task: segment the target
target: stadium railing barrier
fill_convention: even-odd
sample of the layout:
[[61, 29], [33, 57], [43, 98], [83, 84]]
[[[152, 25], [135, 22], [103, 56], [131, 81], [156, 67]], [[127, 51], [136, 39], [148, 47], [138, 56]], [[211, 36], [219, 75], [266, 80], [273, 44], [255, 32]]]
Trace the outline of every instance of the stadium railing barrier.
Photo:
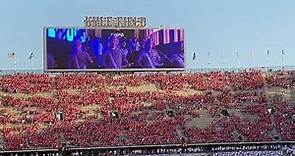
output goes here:
[[209, 155], [214, 153], [227, 152], [233, 152], [238, 151], [242, 152], [253, 151], [280, 151], [286, 153], [288, 149], [294, 150], [295, 146], [295, 142], [286, 141], [280, 142], [254, 142], [232, 143], [216, 143], [194, 144], [182, 144], [160, 145], [153, 145], [131, 146], [124, 146], [102, 147], [92, 147], [88, 148], [70, 147], [64, 147], [60, 149], [40, 149], [9, 151], [0, 151], [0, 155], [6, 154], [17, 155], [28, 155], [26, 154], [35, 155], [73, 155], [80, 156], [96, 154], [102, 155], [106, 154], [113, 155], [146, 155], [169, 154], [180, 154], [184, 153], [203, 154], [207, 154]]

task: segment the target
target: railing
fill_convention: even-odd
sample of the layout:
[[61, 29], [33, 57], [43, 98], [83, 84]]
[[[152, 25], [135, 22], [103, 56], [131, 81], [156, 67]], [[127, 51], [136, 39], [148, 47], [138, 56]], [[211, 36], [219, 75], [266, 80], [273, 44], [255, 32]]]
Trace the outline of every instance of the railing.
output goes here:
[[249, 68], [245, 67], [235, 68], [200, 68], [186, 69], [186, 71], [191, 73], [200, 72], [204, 72], [219, 71], [223, 71], [238, 72], [248, 70], [259, 70], [264, 72], [271, 71], [284, 71], [295, 70], [295, 65], [289, 66], [276, 66], [260, 67], [253, 67]]
[[78, 156], [93, 155], [106, 155], [104, 154], [113, 155], [145, 155], [178, 154], [190, 153], [195, 154], [200, 153], [209, 154], [222, 152], [249, 151], [283, 151], [287, 149], [295, 149], [295, 142], [289, 141], [284, 142], [253, 142], [231, 143], [216, 143], [194, 144], [182, 144], [160, 145], [153, 145], [131, 146], [123, 146], [101, 147], [91, 147], [87, 148], [71, 147], [65, 147], [58, 149], [41, 149], [6, 151], [0, 151], [0, 155], [10, 154], [11, 155], [39, 155], [37, 156], [44, 155], [59, 155], [74, 156], [74, 155]]

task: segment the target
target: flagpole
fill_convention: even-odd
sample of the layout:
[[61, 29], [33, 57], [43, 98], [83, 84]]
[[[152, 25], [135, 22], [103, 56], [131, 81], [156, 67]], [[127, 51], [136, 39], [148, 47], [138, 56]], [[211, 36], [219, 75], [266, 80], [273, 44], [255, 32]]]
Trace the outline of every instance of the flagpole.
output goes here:
[[34, 69], [34, 64], [33, 59], [34, 58], [30, 59], [31, 65], [32, 72]]
[[196, 50], [195, 57], [195, 68], [197, 68], [198, 64], [198, 62], [197, 59], [198, 61], [197, 56], [197, 52]]
[[193, 59], [192, 57], [193, 61], [193, 65], [196, 69], [197, 67], [196, 54], [196, 52], [193, 53]]
[[282, 70], [284, 70], [284, 57], [285, 53], [283, 49], [281, 52], [282, 56]]
[[14, 62], [14, 70], [16, 74], [17, 66], [17, 59], [15, 55]]
[[269, 58], [270, 54], [270, 52], [271, 51], [267, 50], [267, 58], [266, 56], [267, 62], [267, 66], [270, 67], [271, 66], [270, 63], [270, 56]]
[[210, 56], [210, 51], [208, 51], [208, 60], [207, 64], [208, 62], [208, 66], [209, 68], [211, 63]]
[[240, 67], [239, 54], [239, 51], [237, 51], [236, 53], [236, 57], [237, 61], [236, 59], [238, 66], [239, 69]]
[[225, 65], [224, 58], [224, 49], [222, 49], [222, 67], [224, 70], [224, 63]]
[[251, 58], [252, 64], [252, 68], [255, 68], [254, 53], [254, 49], [252, 49], [251, 52]]
[[8, 59], [13, 61], [12, 64], [13, 62], [13, 66], [15, 73], [16, 71], [16, 67], [17, 63], [16, 58], [16, 53], [14, 52], [9, 52], [8, 55]]
[[34, 59], [32, 51], [29, 55], [29, 59], [31, 64], [31, 69], [33, 72], [34, 68], [34, 60], [32, 59]]

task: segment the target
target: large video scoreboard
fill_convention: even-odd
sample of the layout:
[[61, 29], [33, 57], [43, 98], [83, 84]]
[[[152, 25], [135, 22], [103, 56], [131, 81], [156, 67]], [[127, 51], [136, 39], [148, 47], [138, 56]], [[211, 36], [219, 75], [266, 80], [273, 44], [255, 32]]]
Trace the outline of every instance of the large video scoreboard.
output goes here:
[[44, 28], [44, 65], [45, 71], [127, 71], [164, 70], [184, 70], [184, 30], [177, 28], [161, 28], [157, 29], [141, 28], [125, 28], [121, 29], [115, 28], [90, 28], [50, 27]]

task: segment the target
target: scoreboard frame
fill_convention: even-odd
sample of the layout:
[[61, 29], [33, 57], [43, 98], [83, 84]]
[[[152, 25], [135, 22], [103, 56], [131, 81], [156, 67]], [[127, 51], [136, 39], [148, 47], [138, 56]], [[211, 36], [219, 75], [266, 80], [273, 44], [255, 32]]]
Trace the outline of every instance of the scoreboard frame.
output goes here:
[[[174, 27], [160, 27], [154, 28], [150, 27], [134, 28], [129, 28], [119, 27], [121, 28], [115, 27], [88, 27], [84, 26], [84, 27], [64, 26], [47, 26], [43, 28], [43, 55], [43, 71], [48, 73], [53, 72], [53, 73], [60, 72], [161, 72], [165, 71], [169, 72], [172, 71], [177, 71], [181, 72], [186, 70], [186, 57], [185, 59], [186, 51], [186, 39], [185, 30], [184, 28]], [[184, 67], [182, 68], [131, 68], [111, 69], [112, 68], [106, 69], [101, 68], [91, 69], [49, 69], [47, 63], [47, 31], [49, 28], [62, 29], [100, 29], [105, 30], [103, 29], [126, 30], [134, 30], [159, 29], [178, 29], [183, 30], [184, 34], [183, 42], [184, 41], [183, 47], [184, 51], [183, 55], [184, 59]]]

